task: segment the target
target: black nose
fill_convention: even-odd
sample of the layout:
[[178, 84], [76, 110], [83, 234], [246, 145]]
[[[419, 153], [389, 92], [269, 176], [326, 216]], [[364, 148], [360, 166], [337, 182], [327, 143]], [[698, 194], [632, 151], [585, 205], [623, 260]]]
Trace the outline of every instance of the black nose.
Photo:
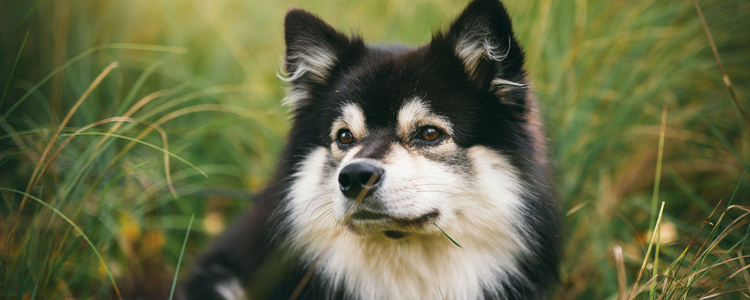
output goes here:
[[378, 187], [384, 175], [384, 170], [372, 164], [363, 162], [349, 164], [340, 171], [338, 179], [341, 190], [347, 198], [354, 199], [358, 196], [371, 178], [375, 175], [376, 177], [369, 190], [372, 191]]

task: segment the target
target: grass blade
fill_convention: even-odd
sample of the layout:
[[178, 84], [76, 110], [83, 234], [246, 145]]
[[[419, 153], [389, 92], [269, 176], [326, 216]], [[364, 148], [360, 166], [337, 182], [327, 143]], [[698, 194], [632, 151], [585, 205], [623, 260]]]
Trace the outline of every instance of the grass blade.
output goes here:
[[[659, 141], [657, 163], [654, 182], [654, 189], [652, 195], [651, 215], [655, 217], [656, 206], [658, 202], [663, 160], [664, 144], [665, 133], [667, 114], [667, 107], [664, 105], [662, 112], [662, 116]], [[652, 278], [656, 278], [658, 274], [658, 262], [660, 250], [660, 236], [661, 228], [656, 223], [649, 227], [657, 234], [656, 247], [654, 257], [654, 261], [652, 274]], [[650, 297], [653, 297], [656, 285], [656, 280], [653, 280], [649, 292]]]
[[43, 85], [53, 77], [78, 61], [97, 51], [109, 49], [154, 51], [161, 52], [181, 53], [180, 54], [187, 53], [187, 49], [182, 47], [174, 47], [157, 45], [135, 44], [130, 44], [116, 43], [114, 44], [106, 44], [90, 48], [71, 59], [67, 61], [61, 66], [55, 69], [30, 89], [0, 117], [0, 121], [7, 119], [15, 109], [19, 106]]
[[[657, 236], [655, 231], [654, 231], [651, 238], [647, 251], [644, 257], [644, 260], [640, 269], [637, 277], [634, 283], [633, 288], [628, 299], [632, 299], [635, 297], [639, 282], [642, 277], [642, 275], [646, 268], [647, 263], [650, 256], [651, 250]], [[661, 222], [663, 214], [663, 210], [666, 202], [662, 202], [660, 211], [659, 212], [655, 227], [658, 227]]]
[[15, 30], [17, 30], [20, 25], [36, 10], [41, 3], [45, 1], [46, 0], [38, 0], [30, 10], [26, 12], [26, 13], [18, 23], [11, 30], [6, 37], [5, 39], [6, 43], [7, 41]]
[[729, 78], [726, 72], [723, 64], [720, 57], [715, 43], [712, 35], [697, 0], [692, 0], [703, 29], [711, 47], [712, 51], [718, 67], [721, 73], [723, 81], [727, 88], [733, 100], [735, 106], [749, 130], [750, 130], [750, 117], [744, 112]]
[[427, 217], [433, 225], [435, 225], [447, 238], [457, 246], [457, 247], [461, 248], [463, 247], [459, 244], [440, 228], [434, 221], [431, 217], [427, 216]]
[[102, 265], [106, 272], [117, 294], [119, 299], [123, 299], [113, 277], [106, 263], [97, 248], [81, 228], [70, 219], [64, 214], [54, 207], [34, 196], [19, 190], [12, 189], [8, 188], [0, 187], [0, 191], [1, 190], [7, 191], [23, 195], [28, 198], [33, 200], [42, 205], [53, 211], [57, 215], [63, 219], [75, 229], [86, 241], [92, 249]]
[[176, 285], [178, 277], [180, 267], [182, 259], [183, 259], [184, 253], [189, 236], [192, 226], [194, 219], [195, 214], [192, 214], [188, 225], [186, 234], [185, 236], [176, 268], [170, 293], [169, 300], [173, 299], [174, 292]]
[[[32, 174], [25, 193], [30, 193], [38, 183], [42, 177], [43, 171], [38, 174], [40, 168], [44, 162], [47, 155], [50, 151], [54, 143], [64, 127], [65, 127], [82, 103], [87, 99], [89, 94], [95, 89], [112, 70], [118, 66], [117, 62], [112, 62], [101, 72], [79, 99], [75, 103], [59, 126], [57, 130], [43, 152], [41, 157]], [[26, 201], [26, 197], [24, 197], [19, 208], [19, 215], [23, 210]], [[51, 164], [54, 158], [45, 164], [45, 168]]]
[[8, 90], [14, 74], [16, 67], [24, 48], [28, 38], [30, 31], [30, 27], [27, 31], [26, 35], [22, 43], [19, 51], [15, 60], [13, 64], [13, 66], [10, 72], [8, 81], [3, 91], [2, 96], [0, 96], [0, 108], [4, 102], [5, 97]]

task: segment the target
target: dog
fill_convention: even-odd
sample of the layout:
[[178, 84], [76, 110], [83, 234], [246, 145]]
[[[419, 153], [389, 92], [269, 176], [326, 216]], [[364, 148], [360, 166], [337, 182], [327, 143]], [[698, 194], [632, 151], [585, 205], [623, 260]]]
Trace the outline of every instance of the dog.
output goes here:
[[188, 299], [248, 299], [243, 287], [248, 281], [265, 276], [258, 270], [271, 253], [282, 253], [289, 270], [280, 284], [266, 296], [270, 299], [549, 299], [559, 279], [558, 267], [561, 256], [561, 221], [536, 101], [524, 70], [524, 54], [514, 34], [507, 10], [498, 0], [473, 0], [446, 31], [436, 33], [428, 44], [418, 47], [366, 45], [360, 37], [344, 35], [314, 15], [301, 9], [289, 9], [284, 22], [286, 48], [284, 80], [290, 83], [284, 103], [291, 108], [293, 125], [276, 171], [268, 186], [258, 195], [251, 210], [224, 233], [198, 259], [183, 287]]

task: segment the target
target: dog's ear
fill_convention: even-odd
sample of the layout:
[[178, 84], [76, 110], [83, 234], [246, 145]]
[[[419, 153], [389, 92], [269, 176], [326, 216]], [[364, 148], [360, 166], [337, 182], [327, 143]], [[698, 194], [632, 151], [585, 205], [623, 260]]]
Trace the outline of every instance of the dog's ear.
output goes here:
[[285, 62], [286, 78], [281, 79], [292, 83], [292, 89], [285, 102], [292, 106], [298, 105], [300, 101], [309, 96], [307, 92], [313, 85], [326, 83], [333, 68], [340, 62], [341, 56], [351, 48], [358, 41], [352, 41], [345, 35], [337, 31], [318, 17], [306, 11], [299, 9], [291, 9], [286, 14], [284, 27], [285, 31], [286, 53]]
[[460, 60], [471, 84], [478, 89], [495, 92], [499, 94], [511, 90], [524, 89], [526, 85], [525, 72], [523, 68], [524, 54], [514, 35], [510, 18], [503, 4], [496, 0], [473, 0], [450, 27], [448, 33], [444, 35], [440, 34], [433, 38], [432, 47], [450, 47], [454, 56]]

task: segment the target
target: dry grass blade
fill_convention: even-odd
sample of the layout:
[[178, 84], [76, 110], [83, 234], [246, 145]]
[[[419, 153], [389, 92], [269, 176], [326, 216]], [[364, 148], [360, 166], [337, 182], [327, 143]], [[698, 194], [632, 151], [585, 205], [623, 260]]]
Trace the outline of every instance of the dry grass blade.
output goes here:
[[[645, 271], [648, 260], [651, 253], [651, 249], [654, 243], [657, 236], [657, 232], [658, 231], [654, 230], [646, 253], [643, 262], [636, 279], [632, 290], [628, 299], [633, 299], [636, 294], [637, 288], [644, 271]], [[665, 202], [662, 203], [658, 216], [656, 223], [656, 228], [661, 224]]]
[[739, 209], [747, 212], [750, 213], [750, 208], [744, 206], [738, 205], [730, 205], [727, 209], [727, 210], [734, 209]]
[[[83, 198], [82, 201], [85, 201], [93, 192], [93, 187], [104, 178], [104, 175], [133, 147], [143, 138], [156, 128], [160, 128], [161, 124], [178, 117], [188, 114], [198, 112], [217, 111], [229, 113], [233, 113], [243, 115], [252, 115], [252, 112], [245, 109], [225, 105], [213, 104], [206, 104], [189, 107], [175, 111], [161, 118], [154, 122], [147, 128], [142, 131], [134, 138], [126, 138], [132, 141], [122, 149], [111, 161], [100, 175], [96, 178], [92, 187]], [[192, 164], [184, 160], [180, 160], [199, 171], [204, 177], [208, 178], [207, 174]], [[105, 135], [106, 136], [122, 137], [121, 136], [113, 134]], [[138, 104], [131, 109], [134, 113]], [[150, 99], [145, 98], [140, 102], [145, 102]], [[165, 151], [165, 156], [169, 153]]]
[[750, 216], [750, 212], [741, 215], [734, 220], [717, 236], [715, 238], [708, 246], [703, 253], [709, 253], [713, 251], [725, 237], [738, 227], [745, 224], [747, 222], [746, 217]]
[[[169, 158], [168, 139], [165, 131], [158, 126], [146, 121], [139, 121], [131, 118], [123, 117], [114, 117], [95, 122], [87, 125], [77, 130], [64, 141], [42, 170], [42, 173], [48, 168], [50, 164], [60, 153], [69, 142], [75, 137], [89, 129], [104, 124], [114, 122], [121, 124], [125, 122], [139, 123], [147, 126], [159, 132], [161, 136], [163, 144], [163, 151], [165, 174], [168, 186], [172, 194], [175, 198], [179, 198], [174, 188], [171, 178], [171, 174], [169, 166]], [[111, 135], [105, 135], [102, 140], [108, 139]], [[93, 154], [90, 158], [93, 158]]]
[[721, 60], [715, 43], [712, 35], [703, 15], [702, 11], [697, 1], [698, 0], [692, 0], [693, 4], [694, 5], [703, 29], [705, 33], [710, 45], [715, 59], [718, 67], [722, 75], [722, 79], [728, 90], [733, 100], [735, 106], [749, 130], [750, 130], [750, 118], [744, 111], [739, 101], [735, 91], [728, 76], [726, 72], [723, 64]]
[[721, 296], [725, 296], [732, 293], [739, 293], [745, 297], [746, 298], [750, 298], [750, 295], [744, 293], [740, 293], [745, 289], [737, 289], [733, 290], [730, 290], [708, 295], [701, 297], [700, 300], [704, 300], [711, 299]]
[[[745, 213], [734, 220], [717, 236], [709, 241], [711, 242], [706, 245], [709, 240], [704, 243], [699, 250], [687, 270], [690, 270], [697, 266], [698, 270], [689, 273], [685, 279], [684, 277], [677, 282], [679, 284], [684, 285], [685, 289], [682, 293], [684, 295], [683, 299], [686, 299], [690, 293], [690, 287], [702, 277], [716, 267], [739, 259], [737, 258], [731, 259], [720, 262], [707, 267], [701, 268], [701, 264], [718, 245], [728, 234], [740, 226], [745, 224], [746, 218], [750, 213]], [[698, 288], [709, 282], [707, 281], [697, 287]], [[716, 228], [713, 229], [711, 234], [712, 236]], [[720, 277], [721, 274], [715, 275]], [[725, 211], [722, 216], [727, 212]]]
[[[652, 277], [647, 281], [642, 284], [643, 285], [634, 284], [633, 289], [634, 293], [632, 297], [628, 298], [629, 299], [635, 299], [635, 296], [640, 294], [644, 292], [648, 288], [650, 288], [650, 285], [657, 280], [658, 277]], [[653, 297], [649, 297], [650, 300]]]
[[[697, 268], [700, 268], [707, 255], [704, 254], [709, 253], [712, 248], [712, 245], [716, 245], [723, 237], [714, 239], [714, 236], [720, 225], [729, 207], [733, 207], [731, 204], [737, 192], [743, 181], [745, 176], [750, 168], [750, 164], [748, 164], [738, 182], [733, 193], [728, 202], [727, 210], [726, 210], [720, 214], [716, 224], [712, 224], [713, 228], [709, 234], [709, 238], [704, 241], [697, 253], [698, 253], [691, 262], [688, 268], [690, 271], [697, 263]], [[689, 288], [692, 284], [694, 276], [695, 275], [691, 274], [688, 277], [687, 287], [684, 293], [686, 299], [689, 292]], [[713, 241], [705, 251], [702, 251], [709, 241]], [[713, 217], [714, 213], [722, 201], [720, 201], [709, 218]], [[732, 222], [736, 223], [741, 217]], [[727, 227], [731, 229], [731, 225]]]
[[[30, 178], [31, 178], [26, 190], [26, 194], [30, 192], [38, 183], [41, 178], [41, 174], [37, 175], [47, 155], [56, 141], [62, 130], [70, 120], [72, 116], [77, 110], [83, 102], [90, 94], [112, 70], [118, 66], [117, 62], [112, 62], [102, 71], [83, 94], [69, 111], [65, 118], [63, 120], [54, 134], [52, 140], [50, 140], [42, 154], [42, 156], [36, 166]], [[21, 213], [24, 207], [27, 198], [24, 194], [19, 210], [19, 214]]]
[[730, 259], [729, 259], [713, 264], [695, 272], [694, 274], [699, 275], [707, 272], [717, 267], [728, 264], [734, 262], [738, 262], [742, 259], [744, 259], [744, 257], [738, 257]]
[[[749, 269], [750, 267], [750, 266], [745, 266], [741, 268], [734, 272], [723, 280], [716, 286], [704, 294], [709, 294], [715, 291], [737, 275], [742, 273]], [[701, 299], [705, 299], [705, 295], [704, 297], [701, 297]]]
[[[163, 144], [164, 154], [163, 152], [165, 174], [168, 187], [174, 198], [179, 198], [179, 197], [175, 189], [171, 178], [171, 174], [169, 164], [169, 148], [168, 138], [166, 132], [159, 126], [146, 121], [139, 121], [126, 116], [124, 117], [113, 117], [90, 124], [76, 131], [75, 133], [80, 133], [88, 129], [101, 124], [112, 122], [117, 122], [109, 132], [109, 133], [113, 133], [119, 126], [125, 122], [139, 123], [147, 126], [155, 130], [160, 134]], [[109, 136], [107, 135], [102, 138], [94, 151], [98, 150], [98, 149]], [[94, 155], [93, 153], [88, 160], [93, 159]]]
[[[252, 92], [246, 85], [228, 84], [224, 85], [214, 86], [189, 93], [170, 100], [168, 102], [146, 111], [144, 113], [140, 118], [144, 119], [148, 119], [163, 112], [172, 110], [177, 106], [205, 97], [215, 97], [224, 94], [246, 92]], [[238, 111], [247, 111], [247, 109], [245, 108], [236, 107]], [[131, 108], [131, 110], [136, 109], [138, 104], [137, 104]], [[206, 105], [215, 105], [213, 104], [203, 104]], [[249, 116], [253, 114], [248, 114]]]
[[577, 205], [572, 208], [566, 213], [566, 217], [568, 217], [575, 213], [584, 207], [588, 204], [590, 203], [588, 202], [584, 202]]
[[0, 187], [0, 190], [3, 190], [24, 195], [27, 196], [23, 199], [29, 198], [51, 210], [56, 214], [62, 218], [76, 230], [86, 241], [94, 252], [108, 276], [119, 299], [122, 299], [122, 297], [118, 287], [110, 270], [97, 248], [80, 227], [64, 214], [52, 206], [42, 200], [22, 191], [6, 188]]
[[0, 118], [0, 120], [4, 120], [8, 118], [14, 110], [18, 107], [45, 83], [51, 79], [52, 77], [61, 72], [73, 64], [93, 53], [101, 50], [110, 49], [135, 50], [166, 52], [182, 54], [188, 53], [188, 48], [157, 45], [141, 44], [112, 43], [114, 44], [105, 44], [93, 47], [81, 53], [54, 70], [30, 89], [13, 104]]
[[[254, 114], [246, 109], [226, 105], [212, 104], [207, 104], [203, 105], [198, 105], [181, 109], [173, 112], [165, 116], [150, 124], [148, 128], [145, 129], [120, 151], [95, 181], [95, 183], [100, 181], [109, 169], [111, 169], [117, 161], [125, 155], [136, 143], [147, 135], [156, 128], [160, 128], [160, 126], [166, 122], [178, 117], [192, 113], [214, 111], [238, 114], [241, 115], [250, 116]], [[183, 161], [198, 171], [206, 178], [208, 178], [207, 174], [198, 168], [186, 161]], [[90, 192], [82, 199], [85, 200], [92, 194]], [[146, 98], [145, 98], [141, 102], [145, 102]], [[110, 136], [118, 136], [113, 134]], [[169, 154], [165, 151], [165, 155]]]
[[322, 257], [318, 257], [313, 263], [310, 267], [293, 292], [290, 297], [289, 300], [294, 300], [299, 297], [299, 296], [302, 292], [304, 288], [312, 277], [316, 269], [318, 264]]
[[[744, 268], [747, 265], [745, 261], [745, 257], [742, 255], [742, 251], [740, 248], [737, 253], [738, 257], [740, 260], [740, 266]], [[747, 287], [748, 292], [750, 292], [750, 275], [747, 271], [742, 273], [745, 280]]]
[[[32, 191], [42, 178], [42, 174], [53, 161], [54, 157], [45, 164], [45, 159], [62, 131], [80, 106], [88, 97], [91, 93], [113, 69], [118, 66], [117, 62], [112, 62], [99, 74], [70, 110], [55, 132], [42, 153], [31, 176], [25, 192], [18, 210], [18, 215], [20, 218], [29, 194]], [[16, 230], [18, 223], [15, 223], [8, 234], [8, 241], [12, 237]], [[45, 166], [41, 173], [40, 170], [43, 164]], [[22, 102], [20, 99], [18, 103]]]
[[[719, 207], [724, 200], [720, 200], [714, 208], [706, 221], [702, 222], [699, 232], [701, 232], [707, 223], [708, 224], [714, 226], [712, 233], [715, 229], [715, 224], [711, 223], [709, 220], [714, 217], [717, 213]], [[695, 255], [686, 269], [688, 270], [692, 269], [700, 260], [702, 256], [700, 255]], [[698, 238], [698, 234], [696, 234], [691, 241], [688, 246], [683, 253], [682, 256], [683, 257]], [[705, 239], [696, 253], [701, 253], [702, 251], [707, 245], [709, 243], [709, 239]], [[688, 278], [694, 278], [691, 274]], [[690, 284], [690, 280], [688, 284]]]
[[[64, 141], [58, 149], [50, 161], [54, 160], [71, 140], [75, 137], [80, 135], [88, 129], [104, 124], [114, 122], [121, 124], [125, 122], [139, 123], [152, 128], [161, 134], [161, 137], [163, 142], [165, 174], [168, 186], [173, 196], [177, 198], [177, 195], [171, 180], [171, 173], [169, 167], [169, 161], [168, 142], [166, 132], [160, 127], [145, 121], [140, 121], [124, 117], [114, 117], [95, 122], [87, 125], [77, 130]], [[83, 208], [88, 198], [98, 184], [100, 182], [96, 181], [90, 188], [85, 197], [80, 202], [73, 215], [73, 219], [77, 218], [80, 212]], [[115, 134], [110, 131], [109, 134], [105, 134], [96, 148], [98, 149], [102, 142]], [[61, 241], [66, 242], [69, 232], [67, 229]], [[94, 157], [93, 154], [89, 157], [89, 161]], [[61, 242], [59, 247], [63, 247]], [[46, 169], [49, 164], [44, 167]]]
[[[142, 107], [147, 104], [153, 100], [166, 94], [170, 91], [168, 90], [163, 90], [161, 91], [155, 92], [148, 95], [143, 98], [129, 109], [128, 111], [124, 113], [121, 117], [125, 118], [129, 118], [137, 111]], [[92, 160], [97, 152], [106, 141], [109, 137], [105, 135], [100, 141], [95, 148], [94, 151], [89, 158], [89, 160]], [[109, 131], [110, 134], [116, 132], [125, 121], [120, 121], [115, 123]]]
[[[699, 234], [704, 228], [708, 222], [704, 220], [699, 228], [696, 233], [678, 257], [671, 263], [667, 273], [674, 274], [678, 274], [682, 267], [682, 263], [686, 257], [692, 247], [695, 243], [699, 236]], [[668, 292], [657, 299], [663, 299], [664, 296], [669, 294], [677, 289], [681, 287], [684, 288], [686, 287], [680, 281], [686, 278], [683, 276], [679, 281], [674, 278], [668, 282], [664, 289]], [[716, 209], [714, 209], [714, 212], [710, 213], [712, 217]], [[671, 284], [675, 284], [674, 288]]]
[[[205, 172], [196, 166], [185, 159], [171, 152], [165, 150], [165, 149], [144, 141], [130, 137], [117, 134], [112, 134], [100, 132], [83, 132], [76, 135], [92, 135], [105, 136], [105, 135], [117, 138], [126, 140], [152, 148], [161, 152], [165, 152], [171, 157], [185, 164], [190, 167], [197, 172], [205, 176], [208, 176]], [[69, 136], [74, 134], [64, 134], [60, 136]]]
[[617, 300], [623, 300], [627, 299], [626, 293], [627, 285], [627, 276], [625, 267], [622, 247], [620, 245], [616, 245], [613, 250], [614, 252], [615, 261], [617, 272], [618, 294]]

